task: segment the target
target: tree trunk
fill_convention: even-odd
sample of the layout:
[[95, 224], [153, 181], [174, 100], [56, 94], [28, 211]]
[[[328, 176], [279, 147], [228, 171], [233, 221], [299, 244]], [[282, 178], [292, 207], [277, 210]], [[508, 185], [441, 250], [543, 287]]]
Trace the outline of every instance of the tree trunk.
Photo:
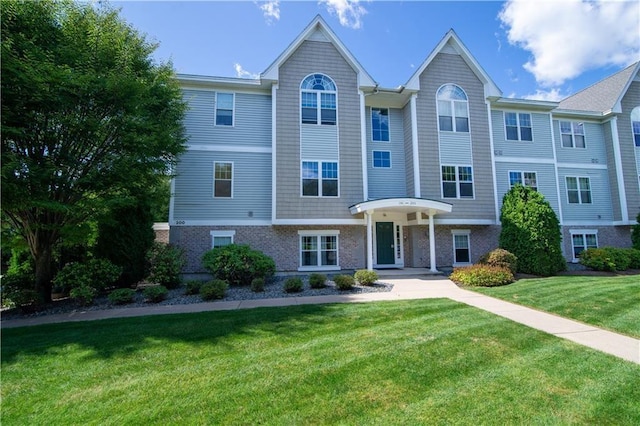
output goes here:
[[46, 247], [39, 247], [34, 255], [35, 265], [35, 289], [39, 295], [41, 300], [45, 303], [51, 302], [52, 281], [53, 277], [52, 258], [52, 246]]

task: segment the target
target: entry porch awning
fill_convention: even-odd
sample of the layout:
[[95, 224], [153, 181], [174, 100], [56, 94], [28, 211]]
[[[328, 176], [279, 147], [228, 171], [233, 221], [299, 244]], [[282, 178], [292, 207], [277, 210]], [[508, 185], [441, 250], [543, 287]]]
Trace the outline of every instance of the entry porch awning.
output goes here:
[[416, 213], [419, 217], [423, 212], [429, 216], [429, 234], [430, 256], [430, 268], [432, 272], [437, 272], [435, 250], [435, 237], [434, 218], [435, 214], [448, 213], [452, 211], [452, 205], [438, 201], [420, 198], [404, 197], [406, 198], [387, 198], [360, 202], [349, 207], [351, 214], [354, 215], [364, 213], [366, 219], [367, 247], [367, 269], [373, 270], [373, 245], [372, 216], [374, 212], [385, 212]]

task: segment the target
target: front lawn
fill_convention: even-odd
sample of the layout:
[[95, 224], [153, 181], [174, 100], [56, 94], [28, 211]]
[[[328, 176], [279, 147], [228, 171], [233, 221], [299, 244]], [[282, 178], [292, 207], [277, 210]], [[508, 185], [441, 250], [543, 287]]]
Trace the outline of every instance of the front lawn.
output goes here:
[[560, 339], [471, 307], [448, 300], [439, 299], [357, 304], [313, 305], [133, 318], [2, 330], [2, 425], [27, 424], [404, 424], [640, 424], [640, 366]]
[[487, 295], [534, 308], [635, 337], [640, 339], [640, 275], [615, 276], [559, 276], [535, 279], [522, 279], [507, 286], [488, 288], [469, 288]]

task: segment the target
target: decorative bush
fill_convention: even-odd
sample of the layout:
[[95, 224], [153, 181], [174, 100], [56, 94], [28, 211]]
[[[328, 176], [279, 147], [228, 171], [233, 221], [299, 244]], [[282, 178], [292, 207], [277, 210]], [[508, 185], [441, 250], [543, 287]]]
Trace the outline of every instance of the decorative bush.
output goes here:
[[480, 257], [478, 263], [493, 266], [497, 266], [509, 269], [514, 275], [517, 271], [517, 257], [505, 249], [497, 248], [487, 253]]
[[206, 252], [202, 258], [202, 265], [217, 278], [225, 280], [231, 285], [250, 285], [254, 278], [260, 278], [269, 279], [275, 272], [275, 262], [269, 257], [257, 250], [253, 250], [247, 245], [241, 245], [232, 244], [215, 248]]
[[335, 281], [336, 287], [340, 290], [347, 290], [352, 289], [355, 284], [355, 281], [353, 277], [349, 275], [338, 275], [333, 278], [334, 283]]
[[135, 291], [131, 289], [127, 288], [122, 288], [114, 290], [108, 296], [109, 301], [113, 304], [119, 305], [124, 304], [132, 303], [135, 295]]
[[183, 251], [176, 247], [166, 244], [155, 242], [153, 246], [147, 253], [147, 260], [149, 264], [149, 281], [170, 288], [177, 288], [181, 283], [180, 273], [185, 264], [185, 260]]
[[251, 290], [254, 292], [260, 292], [264, 291], [265, 282], [265, 278], [254, 278], [251, 283]]
[[506, 285], [514, 282], [514, 277], [511, 271], [507, 268], [481, 264], [476, 264], [467, 267], [455, 268], [449, 278], [456, 283], [467, 286], [478, 286], [489, 287]]
[[207, 300], [220, 299], [224, 298], [225, 293], [229, 286], [227, 282], [219, 279], [215, 279], [202, 285], [200, 289], [200, 294], [203, 300]]
[[301, 292], [303, 289], [303, 282], [301, 278], [297, 277], [291, 277], [285, 280], [283, 287], [283, 290], [288, 293]]
[[500, 247], [514, 254], [517, 258], [517, 271], [519, 272], [544, 276], [550, 276], [566, 268], [566, 263], [561, 250], [561, 233], [558, 218], [548, 202], [542, 194], [530, 188], [518, 184], [504, 195], [500, 218], [502, 225], [500, 236]]
[[629, 269], [633, 265], [637, 267], [640, 263], [640, 251], [633, 249], [626, 249], [610, 247], [604, 247], [602, 248], [591, 248], [580, 253], [580, 263], [594, 270], [601, 271], [623, 271]]
[[188, 295], [192, 295], [199, 294], [201, 286], [203, 285], [203, 281], [192, 280], [191, 281], [187, 281], [185, 284], [185, 294]]
[[70, 297], [74, 300], [81, 305], [86, 306], [93, 304], [93, 302], [98, 292], [97, 289], [88, 285], [81, 285], [71, 289], [70, 293]]
[[[113, 285], [121, 274], [121, 268], [104, 259], [92, 259], [82, 263], [75, 262], [67, 264], [61, 269], [53, 280], [54, 286], [65, 292], [73, 290], [75, 288], [88, 287], [96, 290], [94, 297], [97, 292]], [[87, 290], [83, 290], [75, 294], [88, 294]]]
[[378, 279], [378, 275], [375, 271], [365, 270], [357, 270], [354, 275], [355, 280], [361, 285], [370, 286], [374, 284]]
[[0, 286], [2, 301], [1, 303], [3, 307], [14, 306], [21, 308], [24, 311], [31, 311], [36, 309], [42, 302], [38, 293], [34, 290], [35, 286], [35, 278], [31, 273], [18, 271], [19, 272], [10, 272], [1, 277]]
[[318, 289], [326, 287], [326, 282], [327, 278], [325, 275], [317, 273], [312, 273], [309, 278], [309, 282], [310, 288], [314, 289]]
[[143, 294], [147, 301], [153, 303], [158, 303], [162, 301], [167, 297], [168, 293], [168, 289], [164, 286], [160, 285], [152, 286], [147, 287], [143, 290]]

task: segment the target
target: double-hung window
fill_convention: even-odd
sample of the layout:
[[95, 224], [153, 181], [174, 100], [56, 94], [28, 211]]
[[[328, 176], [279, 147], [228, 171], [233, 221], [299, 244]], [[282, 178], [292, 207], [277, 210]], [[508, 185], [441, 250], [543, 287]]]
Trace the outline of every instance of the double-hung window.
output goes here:
[[633, 133], [634, 143], [636, 147], [640, 147], [640, 106], [633, 108], [631, 115], [632, 131]]
[[471, 262], [470, 251], [470, 230], [452, 230], [453, 241], [453, 245], [454, 265], [461, 264], [466, 264]]
[[591, 204], [592, 202], [590, 183], [590, 179], [587, 177], [566, 177], [566, 183], [568, 202], [571, 204]]
[[388, 151], [372, 151], [373, 163], [373, 168], [391, 168], [391, 153]]
[[467, 96], [463, 90], [458, 86], [451, 84], [447, 84], [438, 89], [437, 99], [439, 127], [439, 131], [469, 132], [469, 124], [468, 101]]
[[301, 84], [301, 120], [302, 124], [311, 124], [336, 125], [337, 121], [337, 101], [336, 86], [332, 79], [325, 75], [321, 74], [313, 74], [306, 77]]
[[441, 167], [442, 177], [442, 190], [443, 198], [474, 198], [472, 166], [452, 166], [446, 165]]
[[513, 188], [517, 184], [530, 187], [537, 191], [537, 177], [535, 172], [509, 171], [509, 179], [510, 187]]
[[570, 230], [571, 235], [572, 239], [572, 244], [573, 262], [577, 262], [581, 253], [585, 250], [591, 248], [598, 248], [597, 234], [597, 230]]
[[306, 270], [317, 269], [338, 269], [338, 243], [339, 231], [328, 230], [326, 231], [299, 231], [300, 241], [300, 269]]
[[532, 128], [531, 115], [527, 113], [504, 112], [506, 136], [506, 140], [523, 141], [532, 141]]
[[338, 197], [338, 162], [302, 161], [302, 196]]
[[233, 173], [233, 162], [214, 162], [214, 197], [219, 198], [231, 198], [233, 193], [232, 187]]
[[389, 110], [386, 108], [371, 108], [372, 141], [380, 141], [389, 142]]
[[586, 148], [585, 142], [584, 124], [582, 123], [566, 121], [560, 121], [560, 131], [562, 143], [562, 147], [567, 148]]
[[233, 126], [234, 97], [234, 93], [225, 93], [217, 92], [216, 95], [215, 122], [216, 126]]

